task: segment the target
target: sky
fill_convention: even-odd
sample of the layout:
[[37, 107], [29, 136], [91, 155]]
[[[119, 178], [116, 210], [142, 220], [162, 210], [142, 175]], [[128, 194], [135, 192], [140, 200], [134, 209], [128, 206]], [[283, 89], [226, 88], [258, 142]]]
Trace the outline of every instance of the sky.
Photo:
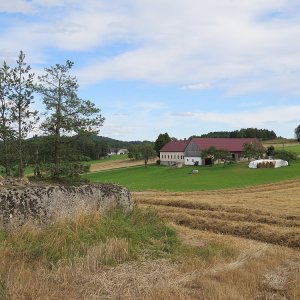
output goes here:
[[[294, 130], [300, 123], [300, 0], [100, 0], [0, 0], [0, 65], [4, 61], [13, 66], [21, 49], [25, 52], [27, 61], [37, 75], [43, 74], [44, 68], [70, 60], [74, 62], [72, 73], [77, 77], [80, 87], [78, 93], [81, 98], [95, 103], [106, 119], [100, 131], [100, 135], [122, 140], [155, 140], [159, 134], [167, 132], [171, 136], [180, 139], [213, 131], [229, 131], [252, 127], [274, 130], [277, 135], [289, 138], [294, 137]], [[36, 99], [35, 105], [38, 110], [43, 111], [41, 99]]]

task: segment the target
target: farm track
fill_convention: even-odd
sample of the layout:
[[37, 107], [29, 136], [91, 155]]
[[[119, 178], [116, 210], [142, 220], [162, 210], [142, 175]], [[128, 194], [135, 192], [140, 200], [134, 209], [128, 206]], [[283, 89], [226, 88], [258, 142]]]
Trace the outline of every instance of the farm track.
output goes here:
[[154, 207], [163, 218], [178, 225], [198, 230], [211, 232], [240, 237], [293, 248], [300, 248], [300, 179], [240, 189], [187, 192], [165, 192], [153, 191], [137, 192], [133, 193], [136, 200], [142, 207]]

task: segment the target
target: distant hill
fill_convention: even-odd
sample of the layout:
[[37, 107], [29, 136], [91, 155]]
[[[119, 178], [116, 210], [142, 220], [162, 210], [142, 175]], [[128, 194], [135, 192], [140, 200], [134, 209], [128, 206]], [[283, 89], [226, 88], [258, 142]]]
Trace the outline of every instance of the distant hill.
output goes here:
[[108, 144], [110, 148], [130, 148], [130, 146], [139, 144], [148, 143], [153, 143], [153, 142], [145, 140], [143, 141], [124, 141], [113, 139], [108, 137], [100, 136], [94, 136], [93, 139], [97, 141], [104, 142]]

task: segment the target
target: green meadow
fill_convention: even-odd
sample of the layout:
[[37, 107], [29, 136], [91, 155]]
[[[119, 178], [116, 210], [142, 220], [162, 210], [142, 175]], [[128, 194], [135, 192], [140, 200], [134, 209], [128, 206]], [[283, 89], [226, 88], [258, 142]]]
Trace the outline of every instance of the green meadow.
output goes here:
[[[225, 166], [221, 165], [215, 165], [211, 167], [187, 167], [179, 168], [153, 165], [149, 165], [147, 169], [143, 167], [135, 167], [98, 172], [84, 175], [84, 177], [95, 183], [115, 183], [125, 186], [133, 191], [155, 190], [168, 191], [185, 191], [206, 190], [230, 188], [239, 188], [262, 184], [272, 183], [295, 178], [300, 177], [300, 162], [298, 161], [287, 167], [272, 169], [249, 169], [247, 163], [242, 163]], [[199, 174], [191, 174], [194, 169], [198, 170]]]

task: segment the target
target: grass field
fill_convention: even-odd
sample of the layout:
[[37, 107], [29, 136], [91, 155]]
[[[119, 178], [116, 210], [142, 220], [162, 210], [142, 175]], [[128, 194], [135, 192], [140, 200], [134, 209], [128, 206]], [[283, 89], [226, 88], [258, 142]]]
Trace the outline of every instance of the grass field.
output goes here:
[[298, 154], [300, 154], [300, 143], [292, 140], [288, 140], [282, 139], [284, 140], [277, 139], [279, 140], [274, 140], [264, 141], [263, 143], [265, 147], [268, 147], [272, 145], [278, 150], [285, 150], [297, 153]]
[[[88, 174], [83, 176], [94, 182], [108, 182], [120, 184], [127, 187], [131, 190], [136, 191], [151, 190], [174, 191], [185, 191], [208, 190], [246, 187], [256, 185], [276, 182], [300, 177], [300, 162], [293, 162], [292, 166], [274, 169], [249, 169], [247, 163], [242, 163], [228, 166], [218, 165], [211, 167], [185, 167], [180, 169], [155, 165], [151, 165], [146, 169], [143, 167], [134, 167], [125, 169], [105, 171], [101, 172]], [[196, 174], [191, 173], [193, 169], [198, 169], [200, 173]]]

